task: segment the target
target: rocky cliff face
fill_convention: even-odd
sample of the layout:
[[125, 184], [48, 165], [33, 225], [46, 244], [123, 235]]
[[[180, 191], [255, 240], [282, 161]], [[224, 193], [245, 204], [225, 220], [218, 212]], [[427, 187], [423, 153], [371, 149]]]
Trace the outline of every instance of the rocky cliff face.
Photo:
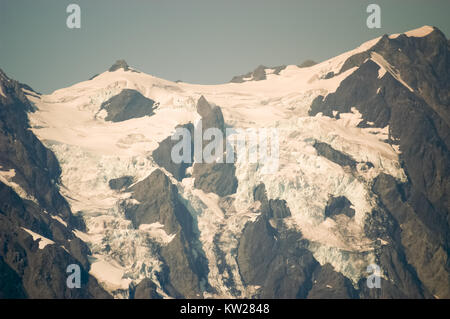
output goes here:
[[[0, 171], [1, 175], [0, 186], [0, 248], [0, 261], [1, 273], [0, 296], [7, 298], [106, 298], [111, 297], [98, 284], [95, 278], [88, 274], [90, 265], [87, 259], [90, 250], [85, 243], [75, 236], [73, 231], [84, 226], [83, 222], [73, 214], [67, 202], [59, 192], [61, 171], [57, 160], [53, 153], [44, 146], [29, 129], [27, 113], [33, 111], [33, 107], [22, 92], [20, 84], [10, 79], [0, 69], [0, 86], [3, 93], [0, 97]], [[70, 264], [78, 264], [81, 270], [81, 288], [69, 289], [65, 283], [69, 274], [65, 271]]]
[[195, 230], [192, 216], [180, 200], [177, 188], [161, 170], [156, 170], [142, 181], [130, 187], [128, 191], [132, 193], [131, 199], [138, 204], [126, 204], [125, 214], [132, 222], [135, 228], [145, 225], [159, 223], [170, 239], [159, 247], [160, 257], [164, 264], [164, 269], [160, 275], [163, 280], [163, 288], [172, 295], [177, 297], [196, 298], [200, 296], [200, 287], [201, 281], [207, 274], [208, 269], [202, 251], [198, 251], [198, 235]]
[[153, 114], [154, 101], [146, 98], [136, 90], [125, 89], [119, 94], [113, 97], [107, 101], [102, 104], [100, 111], [105, 110], [107, 114], [105, 118], [106, 121], [119, 122], [128, 120], [132, 118], [137, 118], [145, 116], [149, 116]]
[[[172, 140], [171, 135], [159, 143], [159, 147], [152, 152], [152, 157], [156, 163], [160, 166], [164, 168], [173, 175], [176, 179], [181, 181], [186, 175], [186, 169], [192, 166], [193, 158], [194, 155], [191, 151], [190, 161], [188, 162], [175, 163], [171, 157], [172, 148], [179, 142], [176, 140]], [[190, 132], [191, 138], [189, 145], [192, 149], [194, 144], [193, 141], [194, 127], [192, 123], [187, 124], [178, 126], [178, 127], [187, 129]]]
[[266, 198], [265, 184], [260, 184], [255, 188], [254, 195], [255, 200], [260, 202], [261, 215], [255, 221], [246, 225], [239, 242], [238, 255], [238, 262], [241, 275], [246, 284], [251, 284], [261, 286], [258, 297], [265, 298], [356, 298], [358, 294], [350, 280], [334, 270], [332, 266], [328, 264], [321, 266], [308, 249], [308, 241], [302, 238], [302, 234], [288, 229], [283, 220], [291, 215], [290, 211], [285, 202]]
[[[314, 115], [320, 112], [329, 116], [338, 116], [342, 112], [348, 112], [353, 106], [361, 113], [364, 120], [360, 125], [372, 127], [384, 127], [389, 124], [389, 142], [393, 145], [399, 145], [401, 162], [408, 177], [407, 183], [400, 184], [389, 176], [381, 175], [376, 179], [373, 188], [379, 199], [381, 206], [396, 225], [396, 230], [389, 234], [394, 240], [394, 249], [397, 255], [395, 264], [404, 264], [400, 267], [410, 272], [412, 277], [407, 281], [416, 282], [417, 288], [423, 285], [428, 294], [450, 297], [450, 288], [448, 260], [449, 244], [449, 192], [450, 182], [449, 131], [450, 53], [447, 39], [439, 30], [435, 29], [427, 37], [410, 37], [403, 35], [393, 38], [385, 36], [372, 48], [356, 58], [347, 61], [343, 68], [357, 65], [358, 69], [341, 83], [336, 92], [325, 97], [318, 97], [311, 106], [310, 114]], [[410, 296], [420, 296], [411, 291]]]
[[[238, 183], [235, 174], [235, 167], [233, 163], [225, 163], [224, 153], [222, 154], [214, 154], [218, 157], [221, 157], [221, 162], [216, 161], [212, 163], [195, 163], [193, 167], [193, 176], [195, 179], [194, 186], [208, 193], [211, 192], [215, 193], [220, 196], [226, 196], [235, 193]], [[223, 146], [224, 152], [226, 148], [226, 143], [225, 136], [226, 136], [224, 119], [220, 107], [216, 106], [211, 106], [206, 99], [202, 96], [198, 101], [196, 108], [197, 112], [200, 116], [202, 121], [202, 129], [201, 134], [203, 135], [206, 130], [210, 128], [215, 128], [220, 130], [224, 141]], [[210, 142], [203, 140], [203, 148]]]

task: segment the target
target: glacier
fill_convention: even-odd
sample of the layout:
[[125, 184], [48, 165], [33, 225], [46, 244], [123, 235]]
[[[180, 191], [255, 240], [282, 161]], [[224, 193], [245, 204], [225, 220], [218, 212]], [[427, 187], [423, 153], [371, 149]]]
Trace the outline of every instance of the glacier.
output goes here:
[[[356, 285], [368, 265], [374, 262], [374, 243], [364, 235], [364, 224], [368, 213], [376, 206], [376, 200], [370, 191], [370, 185], [381, 171], [405, 182], [406, 177], [399, 163], [399, 150], [385, 142], [390, 128], [359, 128], [361, 116], [355, 108], [349, 113], [340, 114], [339, 119], [322, 116], [308, 116], [309, 107], [316, 96], [333, 93], [342, 81], [358, 68], [354, 67], [337, 74], [347, 58], [370, 48], [378, 42], [377, 38], [339, 56], [307, 68], [288, 66], [278, 74], [269, 73], [266, 80], [216, 85], [201, 85], [166, 81], [141, 72], [118, 70], [111, 72], [107, 71], [90, 80], [40, 96], [27, 96], [38, 110], [29, 114], [32, 131], [56, 154], [62, 169], [61, 192], [69, 202], [73, 211], [83, 217], [87, 226], [87, 233], [76, 232], [78, 237], [89, 244], [91, 251], [91, 272], [115, 298], [128, 298], [128, 286], [137, 284], [144, 278], [149, 278], [156, 284], [161, 295], [167, 298], [156, 275], [161, 268], [161, 262], [153, 253], [158, 246], [168, 244], [172, 237], [162, 230], [162, 224], [147, 224], [135, 229], [125, 217], [121, 204], [128, 199], [129, 194], [110, 190], [108, 180], [131, 175], [137, 183], [159, 167], [150, 156], [162, 140], [174, 132], [177, 125], [195, 122], [199, 117], [195, 109], [196, 102], [201, 95], [222, 108], [226, 125], [237, 128], [274, 127], [280, 134], [280, 166], [277, 174], [264, 174], [264, 163], [236, 162], [236, 174], [238, 181], [237, 193], [229, 196], [233, 201], [231, 205], [224, 205], [219, 196], [196, 189], [192, 177], [188, 176], [181, 181], [171, 178], [179, 191], [180, 200], [184, 203], [198, 224], [199, 238], [207, 257], [209, 270], [208, 283], [218, 292], [214, 294], [205, 290], [203, 297], [233, 297], [232, 291], [224, 284], [228, 275], [219, 273], [213, 243], [218, 244], [233, 275], [236, 287], [243, 297], [251, 298], [258, 291], [258, 286], [246, 286], [241, 282], [236, 257], [236, 249], [245, 224], [256, 219], [258, 207], [252, 197], [254, 186], [264, 182], [269, 199], [285, 199], [293, 215], [284, 220], [286, 227], [300, 231], [309, 244], [308, 248], [321, 265], [329, 263]], [[100, 105], [124, 89], [133, 89], [157, 102], [158, 106], [154, 115], [116, 123], [106, 122], [104, 113], [99, 112]], [[342, 167], [319, 155], [313, 146], [316, 141], [327, 143], [335, 149], [349, 155], [359, 163], [354, 171]], [[347, 197], [353, 205], [355, 219], [340, 215], [336, 220], [324, 217], [324, 212], [329, 195]], [[378, 76], [383, 76], [386, 71], [397, 75], [382, 58], [373, 54], [372, 59], [383, 67]], [[328, 79], [324, 76], [331, 71], [338, 75]], [[373, 167], [364, 167], [361, 162], [371, 162]], [[1, 172], [2, 181], [8, 174]]]

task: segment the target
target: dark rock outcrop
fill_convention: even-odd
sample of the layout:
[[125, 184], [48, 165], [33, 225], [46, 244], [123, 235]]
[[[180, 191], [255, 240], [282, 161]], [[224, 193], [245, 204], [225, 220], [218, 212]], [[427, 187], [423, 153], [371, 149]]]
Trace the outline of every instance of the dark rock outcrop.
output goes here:
[[133, 177], [131, 176], [123, 176], [121, 177], [109, 180], [108, 183], [109, 187], [114, 190], [121, 190], [129, 186], [133, 183]]
[[254, 71], [248, 72], [248, 73], [244, 75], [234, 76], [230, 82], [231, 83], [242, 83], [248, 81], [257, 81], [266, 80], [267, 78], [267, 74], [266, 70], [269, 69], [273, 69], [273, 74], [274, 74], [278, 75], [281, 71], [285, 69], [287, 67], [284, 65], [278, 66], [271, 68], [267, 67], [263, 65], [259, 65]]
[[137, 200], [139, 204], [127, 206], [125, 213], [127, 218], [131, 220], [135, 228], [139, 228], [140, 224], [150, 224], [160, 222], [163, 226], [167, 234], [171, 234], [177, 232], [182, 226], [189, 235], [192, 236], [192, 217], [185, 207], [181, 203], [178, 198], [178, 191], [175, 185], [172, 184], [169, 179], [161, 170], [157, 169], [151, 173], [148, 177], [126, 190], [133, 193], [131, 198]]
[[[432, 206], [425, 207], [426, 210], [414, 203], [415, 199], [409, 196], [405, 197], [399, 192], [400, 187], [392, 176], [381, 174], [376, 180], [373, 187], [374, 192], [378, 195], [382, 206], [386, 209], [395, 221], [398, 226], [393, 236], [395, 252], [389, 252], [389, 254], [397, 254], [412, 274], [412, 278], [408, 281], [401, 277], [399, 282], [404, 285], [410, 282], [415, 282], [416, 286], [425, 289], [424, 294], [430, 294], [442, 297], [450, 295], [450, 272], [448, 255], [448, 251], [445, 246], [445, 236], [447, 231], [445, 221], [440, 220], [440, 215], [433, 210]], [[390, 257], [386, 260], [392, 261], [394, 258]]]
[[22, 284], [22, 281], [18, 274], [5, 262], [1, 256], [0, 259], [0, 299], [22, 299], [27, 297], [26, 293], [24, 288]]
[[129, 89], [123, 89], [119, 94], [112, 97], [101, 105], [100, 110], [107, 110], [107, 115], [105, 118], [106, 121], [119, 122], [128, 120], [134, 118], [138, 118], [151, 115], [153, 114], [153, 107], [155, 103], [154, 101], [145, 97], [139, 92], [135, 90]]
[[273, 74], [277, 75], [281, 74], [279, 73], [284, 70], [287, 66], [286, 65], [282, 65], [280, 66], [274, 67], [273, 70], [274, 68]]
[[351, 218], [355, 216], [355, 211], [352, 207], [351, 209], [352, 204], [345, 196], [341, 196], [335, 197], [331, 196], [328, 201], [325, 210], [325, 217], [332, 217], [341, 214], [343, 214]]
[[265, 80], [266, 76], [265, 69], [267, 69], [268, 68], [260, 64], [255, 70], [244, 75], [236, 76], [234, 76], [230, 82], [233, 83], [242, 83], [249, 80], [246, 79], [250, 78], [250, 80], [256, 81]]
[[310, 299], [348, 299], [357, 298], [358, 295], [351, 282], [348, 278], [344, 277], [341, 273], [336, 272], [330, 264], [326, 264], [320, 267], [317, 267], [312, 276], [313, 285], [308, 293], [307, 298]]
[[366, 59], [370, 58], [370, 50], [353, 55], [346, 60], [342, 66], [338, 74], [340, 74], [354, 67], [358, 67], [362, 65]]
[[255, 222], [250, 222], [246, 225], [243, 233], [240, 238], [238, 250], [237, 259], [241, 276], [245, 284], [257, 285], [261, 287], [258, 296], [262, 298], [305, 298], [312, 284], [311, 279], [313, 271], [319, 265], [313, 257], [310, 251], [303, 247], [301, 234], [293, 232], [280, 233], [270, 225], [269, 221], [265, 215], [260, 215]]
[[186, 124], [178, 127], [187, 129], [190, 133], [191, 138], [190, 145], [191, 149], [191, 153], [190, 160], [187, 162], [175, 163], [172, 159], [171, 153], [173, 148], [179, 141], [174, 139], [172, 141], [172, 137], [168, 137], [163, 140], [159, 144], [158, 148], [153, 151], [152, 157], [156, 163], [160, 166], [164, 168], [173, 175], [173, 177], [180, 181], [186, 176], [186, 169], [192, 165], [194, 153], [193, 150], [194, 145], [193, 142], [194, 126], [190, 123]]
[[[0, 209], [0, 246], [4, 248], [0, 252], [3, 270], [2, 276], [6, 276], [12, 281], [2, 281], [0, 285], [0, 291], [6, 294], [4, 298], [20, 298], [24, 297], [33, 298], [107, 298], [111, 297], [102, 289], [94, 278], [88, 274], [89, 266], [87, 256], [90, 252], [87, 245], [74, 236], [70, 229], [51, 217], [33, 202], [23, 200], [13, 190], [0, 182], [0, 195], [2, 199]], [[80, 266], [81, 272], [81, 289], [69, 289], [65, 283], [68, 276], [67, 267], [71, 264], [76, 264]], [[54, 242], [40, 249], [39, 245], [40, 239], [36, 240], [24, 229], [28, 229]]]
[[349, 166], [351, 168], [355, 168], [357, 163], [355, 160], [348, 155], [341, 152], [332, 148], [329, 144], [321, 142], [315, 142], [312, 146], [316, 149], [319, 156], [322, 156], [335, 163], [343, 167], [345, 166]]
[[225, 196], [230, 195], [236, 192], [238, 184], [237, 179], [235, 175], [235, 168], [234, 164], [230, 163], [210, 163], [200, 164], [196, 163], [194, 166], [194, 171], [193, 176], [195, 177], [194, 186], [206, 192], [211, 192], [215, 193], [220, 196]]
[[299, 65], [297, 66], [300, 68], [305, 68], [313, 66], [317, 64], [318, 63], [312, 60], [308, 59], [309, 60], [306, 60]]
[[[193, 167], [194, 186], [206, 192], [212, 192], [222, 196], [230, 195], [236, 192], [238, 183], [235, 173], [235, 165], [232, 163], [220, 163], [215, 162], [211, 163], [195, 163]], [[198, 100], [197, 107], [197, 111], [201, 117], [202, 121], [202, 135], [209, 128], [218, 128], [222, 133], [224, 143], [222, 148], [226, 150], [225, 125], [222, 113], [218, 106], [211, 106], [203, 96]], [[203, 147], [208, 144], [208, 141], [203, 141]]]
[[71, 215], [69, 206], [65, 200], [59, 193], [57, 184], [59, 183], [61, 170], [58, 162], [54, 154], [43, 145], [29, 129], [27, 113], [32, 111], [33, 107], [22, 92], [20, 84], [12, 79], [8, 79], [4, 73], [0, 69], [0, 84], [6, 97], [0, 95], [0, 160], [1, 170], [7, 170], [14, 169], [15, 174], [12, 181], [20, 185], [29, 195], [33, 196], [44, 209], [53, 214], [58, 214], [64, 218], [70, 218]]
[[126, 190], [132, 192], [132, 198], [137, 200], [140, 204], [125, 204], [125, 216], [130, 219], [136, 228], [143, 224], [161, 223], [166, 233], [175, 237], [169, 243], [160, 247], [159, 254], [164, 263], [164, 267], [161, 277], [163, 287], [170, 296], [177, 297], [196, 298], [200, 297], [200, 281], [207, 276], [208, 269], [202, 251], [198, 250], [199, 243], [194, 227], [194, 220], [189, 212], [179, 199], [177, 188], [161, 170], [157, 169], [145, 179]]
[[220, 131], [224, 133], [225, 126], [224, 121], [223, 115], [221, 110], [219, 106], [214, 105], [210, 105], [208, 101], [202, 96], [198, 100], [196, 108], [197, 112], [201, 117], [202, 123], [202, 133], [209, 128], [216, 128], [220, 130]]
[[145, 278], [136, 286], [134, 290], [133, 299], [162, 299], [162, 298], [157, 292], [157, 286], [150, 280], [151, 279]]
[[259, 201], [261, 204], [260, 211], [269, 219], [273, 218], [277, 219], [281, 219], [292, 216], [289, 208], [287, 205], [285, 200], [276, 199], [272, 199], [268, 200], [267, 195], [265, 188], [265, 185], [262, 183], [256, 186], [254, 190], [253, 195], [255, 201]]
[[117, 70], [122, 68], [124, 71], [128, 71], [129, 69], [129, 67], [126, 61], [124, 60], [117, 60], [108, 70], [109, 72], [113, 72]]
[[312, 286], [311, 277], [316, 268], [320, 266], [307, 248], [307, 241], [301, 237], [301, 233], [288, 230], [281, 226], [272, 226], [270, 218], [280, 219], [290, 215], [289, 209], [284, 201], [267, 200], [267, 197], [264, 184], [259, 184], [254, 191], [254, 198], [261, 202], [261, 215], [257, 217], [256, 221], [247, 223], [240, 238], [237, 254], [237, 260], [242, 280], [245, 284], [262, 286], [258, 292], [258, 297], [265, 298], [305, 298]]

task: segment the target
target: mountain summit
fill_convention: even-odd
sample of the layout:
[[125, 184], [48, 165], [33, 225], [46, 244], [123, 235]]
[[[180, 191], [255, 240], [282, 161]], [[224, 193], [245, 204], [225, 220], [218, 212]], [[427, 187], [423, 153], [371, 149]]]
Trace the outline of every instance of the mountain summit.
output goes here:
[[121, 59], [119, 60], [117, 60], [108, 70], [109, 72], [113, 72], [117, 70], [122, 68], [124, 71], [128, 71], [129, 70], [129, 66], [125, 60]]

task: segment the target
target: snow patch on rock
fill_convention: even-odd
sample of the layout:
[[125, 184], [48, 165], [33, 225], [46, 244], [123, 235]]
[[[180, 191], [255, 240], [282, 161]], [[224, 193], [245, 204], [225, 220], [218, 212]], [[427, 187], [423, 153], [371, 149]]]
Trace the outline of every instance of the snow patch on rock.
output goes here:
[[26, 228], [22, 227], [20, 227], [32, 236], [33, 240], [34, 241], [38, 240], [39, 242], [39, 249], [43, 249], [48, 245], [56, 244], [55, 243], [55, 242], [45, 237], [30, 230]]

